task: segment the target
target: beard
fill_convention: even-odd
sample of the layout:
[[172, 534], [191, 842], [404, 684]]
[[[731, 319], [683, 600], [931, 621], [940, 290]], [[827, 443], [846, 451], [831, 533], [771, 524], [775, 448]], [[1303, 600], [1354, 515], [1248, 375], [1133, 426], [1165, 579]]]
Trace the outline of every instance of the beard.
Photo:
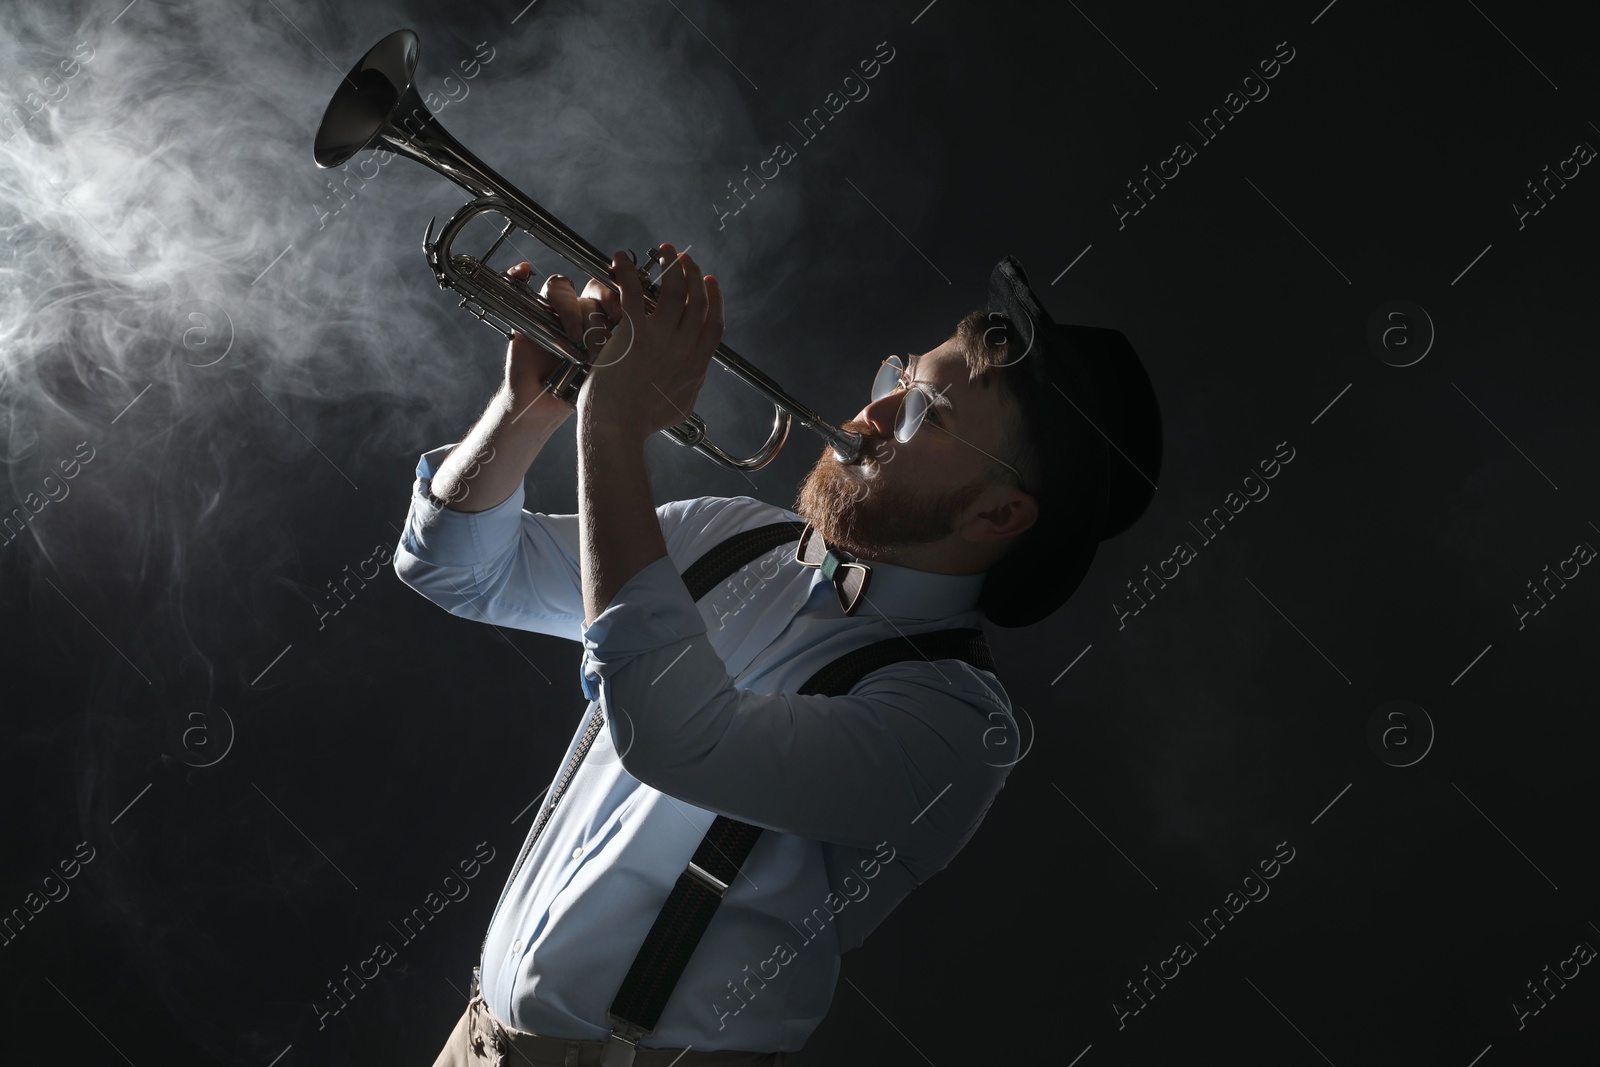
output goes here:
[[[887, 559], [898, 547], [937, 542], [953, 532], [957, 518], [984, 488], [981, 482], [938, 491], [918, 491], [886, 483], [883, 465], [877, 461], [857, 463], [855, 471], [835, 459], [831, 449], [826, 446], [800, 488], [793, 510], [811, 524], [827, 543], [864, 559]], [[881, 455], [871, 438], [863, 438], [863, 455], [869, 459]]]

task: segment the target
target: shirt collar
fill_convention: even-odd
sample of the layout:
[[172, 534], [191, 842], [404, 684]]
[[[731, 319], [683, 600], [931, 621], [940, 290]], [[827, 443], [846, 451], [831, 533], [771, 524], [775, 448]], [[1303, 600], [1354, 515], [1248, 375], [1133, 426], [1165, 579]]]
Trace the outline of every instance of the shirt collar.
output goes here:
[[[953, 575], [924, 571], [893, 564], [863, 560], [871, 568], [871, 578], [864, 597], [855, 615], [929, 621], [950, 617], [976, 608], [987, 573]], [[812, 569], [810, 589], [831, 584], [818, 570]], [[793, 561], [792, 547], [788, 558]]]

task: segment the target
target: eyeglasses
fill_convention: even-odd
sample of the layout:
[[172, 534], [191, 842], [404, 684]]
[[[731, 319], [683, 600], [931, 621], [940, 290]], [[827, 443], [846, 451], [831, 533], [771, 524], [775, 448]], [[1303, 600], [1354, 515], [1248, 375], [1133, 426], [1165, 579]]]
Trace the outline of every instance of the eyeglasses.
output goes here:
[[[881, 363], [873, 383], [871, 396], [874, 403], [900, 390], [904, 390], [894, 421], [893, 430], [895, 440], [902, 444], [908, 442], [923, 424], [930, 407], [943, 405], [948, 406], [941, 393], [935, 393], [928, 384], [907, 379], [905, 364], [898, 355], [891, 355]], [[928, 424], [972, 447], [1011, 472], [1020, 488], [1022, 482], [1021, 474], [1015, 468], [949, 430], [933, 422]]]

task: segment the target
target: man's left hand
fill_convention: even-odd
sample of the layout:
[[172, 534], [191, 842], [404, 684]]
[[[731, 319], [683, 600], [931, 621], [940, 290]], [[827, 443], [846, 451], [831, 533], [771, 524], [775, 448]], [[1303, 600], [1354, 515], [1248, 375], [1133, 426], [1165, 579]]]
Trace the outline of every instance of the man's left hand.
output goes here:
[[609, 430], [641, 441], [656, 432], [689, 419], [724, 329], [723, 297], [715, 277], [705, 276], [689, 255], [675, 253], [670, 243], [660, 246], [664, 269], [653, 311], [647, 305], [633, 260], [621, 251], [612, 258], [612, 277], [620, 290], [621, 318], [586, 379], [577, 402], [580, 419], [602, 424]]

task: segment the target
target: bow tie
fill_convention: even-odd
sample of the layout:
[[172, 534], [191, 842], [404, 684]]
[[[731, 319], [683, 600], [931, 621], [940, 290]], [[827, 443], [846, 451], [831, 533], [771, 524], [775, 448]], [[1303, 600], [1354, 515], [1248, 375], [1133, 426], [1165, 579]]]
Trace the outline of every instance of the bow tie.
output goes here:
[[807, 524], [801, 535], [796, 552], [795, 560], [805, 566], [820, 568], [824, 577], [833, 582], [843, 613], [847, 616], [852, 615], [863, 599], [871, 576], [871, 566], [856, 561], [854, 557], [842, 550], [829, 547], [811, 525]]

